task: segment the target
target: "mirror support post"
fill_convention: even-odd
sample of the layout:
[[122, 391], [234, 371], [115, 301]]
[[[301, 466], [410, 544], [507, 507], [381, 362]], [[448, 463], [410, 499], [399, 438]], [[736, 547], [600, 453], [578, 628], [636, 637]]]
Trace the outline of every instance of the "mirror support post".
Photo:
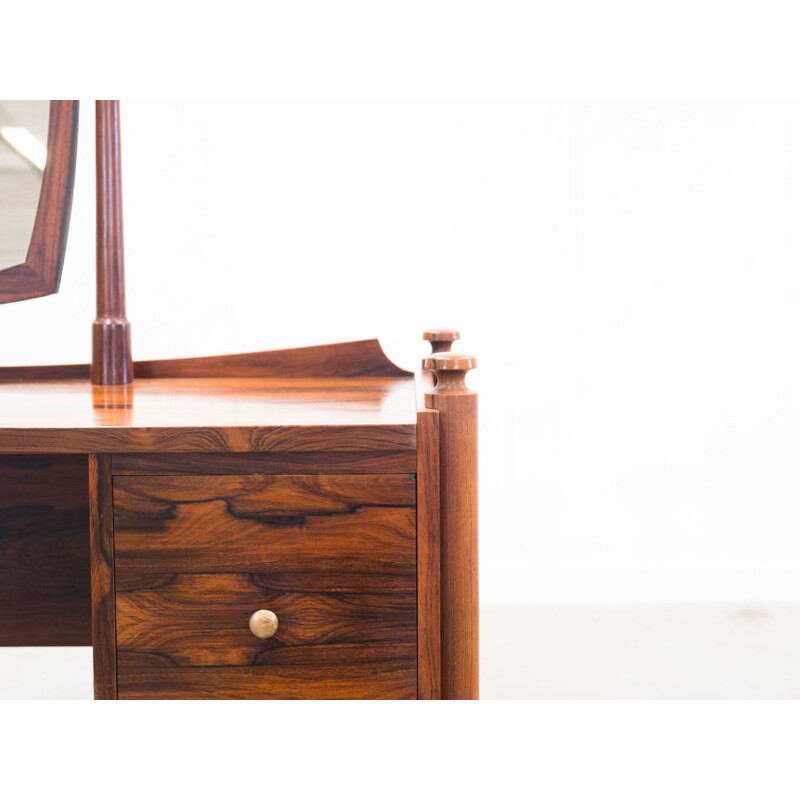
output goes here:
[[119, 100], [97, 100], [96, 105], [97, 255], [97, 317], [93, 325], [93, 337], [91, 379], [92, 385], [126, 385], [133, 382], [133, 368], [130, 340], [130, 325], [126, 317], [125, 300], [119, 116]]

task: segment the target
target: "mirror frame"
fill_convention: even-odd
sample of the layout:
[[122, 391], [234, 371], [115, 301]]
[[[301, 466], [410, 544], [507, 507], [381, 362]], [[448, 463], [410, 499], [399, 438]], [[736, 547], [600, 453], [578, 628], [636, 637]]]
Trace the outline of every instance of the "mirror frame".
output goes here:
[[62, 271], [71, 211], [77, 148], [78, 100], [51, 100], [48, 127], [47, 153], [37, 211], [25, 263], [0, 269], [0, 303], [9, 303], [49, 295], [58, 292]]

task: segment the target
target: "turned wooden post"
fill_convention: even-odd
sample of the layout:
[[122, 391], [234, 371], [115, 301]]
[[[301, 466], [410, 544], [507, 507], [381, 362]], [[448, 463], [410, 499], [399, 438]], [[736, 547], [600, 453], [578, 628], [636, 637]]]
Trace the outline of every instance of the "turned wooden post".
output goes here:
[[441, 689], [442, 699], [478, 699], [479, 689], [478, 529], [477, 394], [465, 385], [467, 371], [476, 367], [476, 359], [469, 355], [441, 352], [424, 358], [423, 368], [433, 371], [437, 383], [425, 397], [425, 406], [439, 411], [440, 467], [441, 642], [442, 680]]
[[460, 339], [460, 333], [452, 329], [433, 329], [423, 332], [423, 340], [430, 342], [432, 354], [450, 351], [454, 342]]
[[133, 369], [130, 340], [130, 326], [126, 317], [125, 300], [119, 116], [119, 100], [98, 100], [96, 104], [96, 175], [97, 197], [97, 317], [93, 325], [91, 381], [95, 385], [124, 385], [133, 382]]

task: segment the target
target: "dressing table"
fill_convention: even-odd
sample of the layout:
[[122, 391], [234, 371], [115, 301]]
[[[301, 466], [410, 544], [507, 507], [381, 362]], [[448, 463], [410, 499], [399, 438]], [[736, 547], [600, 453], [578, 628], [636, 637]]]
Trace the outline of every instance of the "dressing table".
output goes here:
[[[375, 340], [234, 355], [133, 362], [124, 299], [118, 103], [98, 100], [98, 308], [91, 364], [0, 368], [0, 645], [93, 645], [95, 697], [99, 699], [223, 698], [228, 699], [470, 699], [478, 697], [477, 516], [477, 398], [464, 382], [475, 358], [449, 352], [459, 334], [449, 330], [425, 332], [431, 352], [415, 375], [391, 363]], [[26, 265], [39, 296], [57, 288], [69, 213], [68, 200], [50, 223], [58, 266]], [[49, 164], [60, 164], [71, 195], [70, 160], [74, 171], [74, 130], [61, 131], [61, 150], [51, 136], [43, 186], [45, 204]], [[0, 300], [25, 299], [21, 280], [0, 273]], [[57, 115], [51, 103], [50, 133]]]

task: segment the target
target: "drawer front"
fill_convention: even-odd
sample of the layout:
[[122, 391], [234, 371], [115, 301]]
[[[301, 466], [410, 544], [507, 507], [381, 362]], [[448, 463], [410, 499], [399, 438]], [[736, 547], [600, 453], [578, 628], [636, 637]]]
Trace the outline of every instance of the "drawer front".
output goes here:
[[[117, 679], [119, 697], [318, 698], [414, 698], [417, 690], [416, 547], [415, 486], [413, 475], [360, 475], [117, 476], [113, 482], [116, 601]], [[257, 609], [268, 609], [278, 616], [278, 630], [271, 638], [259, 639], [249, 629], [249, 618]]]

